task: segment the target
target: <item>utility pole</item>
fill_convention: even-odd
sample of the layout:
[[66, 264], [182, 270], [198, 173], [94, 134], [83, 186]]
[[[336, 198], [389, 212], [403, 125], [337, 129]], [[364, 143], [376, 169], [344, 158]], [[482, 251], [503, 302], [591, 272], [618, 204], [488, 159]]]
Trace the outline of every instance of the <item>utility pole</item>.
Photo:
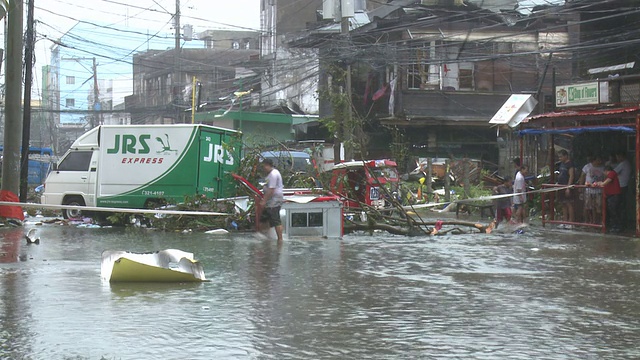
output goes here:
[[97, 74], [97, 64], [95, 56], [93, 59], [93, 69], [94, 91], [94, 105], [93, 103], [94, 115], [91, 121], [91, 127], [92, 129], [101, 124], [102, 122], [100, 118], [101, 103], [99, 97], [98, 79]]
[[[180, 20], [180, 0], [176, 0], [176, 8], [174, 18], [175, 36], [174, 59], [174, 79], [172, 83], [173, 89], [180, 85], [181, 75], [179, 70], [180, 60], [181, 45]], [[180, 118], [180, 108], [177, 103], [178, 96], [174, 89], [174, 105], [176, 109], [176, 123], [178, 123]]]
[[[341, 145], [344, 145], [344, 160], [349, 160], [353, 158], [353, 154], [351, 142], [354, 130], [352, 118], [352, 112], [351, 65], [349, 59], [345, 59], [346, 70], [343, 94], [347, 97], [343, 114], [340, 118], [335, 117], [337, 128], [335, 133], [334, 156], [334, 163], [338, 165], [341, 161]], [[323, 0], [323, 19], [332, 19], [336, 22], [341, 22], [341, 37], [348, 42], [350, 30], [350, 23], [349, 18], [354, 17], [355, 9], [353, 0]]]
[[22, 86], [23, 9], [23, 4], [21, 0], [12, 0], [9, 4], [7, 15], [8, 20], [6, 38], [6, 81], [5, 117], [4, 146], [2, 168], [2, 189], [18, 194], [20, 189], [20, 159], [22, 124], [21, 110]]
[[176, 10], [174, 20], [175, 18], [175, 49], [179, 52], [181, 46], [180, 45], [181, 41], [180, 26], [181, 28], [180, 21], [180, 0], [176, 0]]
[[32, 83], [34, 40], [34, 0], [28, 0], [26, 40], [24, 56], [25, 72], [24, 104], [22, 136], [20, 179], [20, 185], [19, 200], [23, 203], [27, 201], [28, 189], [29, 152], [31, 124], [31, 93]]
[[[354, 135], [353, 133], [355, 129], [353, 125], [352, 112], [352, 94], [351, 71], [351, 63], [350, 59], [346, 59], [346, 66], [345, 89], [347, 99], [345, 113], [346, 118], [342, 120], [341, 129], [343, 134], [342, 137], [344, 143], [349, 145], [344, 147], [344, 153], [345, 161], [353, 160], [353, 152], [352, 139]], [[347, 41], [350, 39], [350, 23], [349, 19], [353, 14], [353, 2], [348, 0], [342, 0], [340, 5], [341, 9], [341, 33]], [[346, 7], [352, 7], [349, 9]]]

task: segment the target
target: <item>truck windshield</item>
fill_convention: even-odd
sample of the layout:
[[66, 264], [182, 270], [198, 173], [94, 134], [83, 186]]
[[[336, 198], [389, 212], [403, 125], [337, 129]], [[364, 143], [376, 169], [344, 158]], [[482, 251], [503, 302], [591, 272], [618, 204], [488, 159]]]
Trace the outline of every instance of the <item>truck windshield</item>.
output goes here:
[[58, 167], [57, 171], [88, 171], [89, 169], [92, 153], [92, 151], [75, 151], [68, 153], [66, 157], [62, 160]]

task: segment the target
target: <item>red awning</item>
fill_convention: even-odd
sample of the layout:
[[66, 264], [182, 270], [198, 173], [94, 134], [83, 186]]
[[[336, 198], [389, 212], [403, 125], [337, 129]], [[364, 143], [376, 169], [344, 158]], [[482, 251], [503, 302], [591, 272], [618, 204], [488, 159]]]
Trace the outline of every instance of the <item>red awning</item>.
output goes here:
[[522, 123], [529, 123], [536, 120], [549, 119], [559, 118], [582, 117], [591, 117], [626, 114], [640, 111], [640, 107], [630, 107], [628, 108], [617, 108], [613, 109], [593, 110], [571, 111], [554, 112], [541, 114], [528, 117]]

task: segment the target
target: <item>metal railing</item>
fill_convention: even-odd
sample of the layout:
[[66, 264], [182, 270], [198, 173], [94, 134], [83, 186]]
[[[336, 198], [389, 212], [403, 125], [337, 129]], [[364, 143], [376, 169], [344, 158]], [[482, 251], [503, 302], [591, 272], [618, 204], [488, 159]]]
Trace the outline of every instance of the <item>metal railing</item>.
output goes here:
[[[596, 228], [600, 228], [602, 233], [606, 233], [607, 209], [606, 197], [602, 187], [595, 188], [591, 186], [583, 185], [575, 185], [570, 188], [574, 193], [571, 198], [574, 207], [574, 221], [555, 220], [556, 210], [556, 201], [558, 191], [565, 191], [567, 185], [551, 184], [543, 184], [542, 189], [560, 188], [557, 191], [541, 192], [542, 212], [541, 210], [543, 228], [547, 224], [560, 224]], [[584, 205], [586, 201], [587, 189], [600, 189], [601, 197], [601, 222], [597, 222], [577, 221], [575, 219], [580, 217], [575, 214], [577, 209], [585, 209]], [[546, 218], [549, 214], [549, 219]]]

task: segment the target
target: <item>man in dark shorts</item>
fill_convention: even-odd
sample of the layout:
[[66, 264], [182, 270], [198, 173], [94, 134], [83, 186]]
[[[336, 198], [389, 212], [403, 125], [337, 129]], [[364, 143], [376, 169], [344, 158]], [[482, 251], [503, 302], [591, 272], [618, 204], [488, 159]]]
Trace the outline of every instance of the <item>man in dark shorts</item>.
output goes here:
[[268, 223], [269, 228], [275, 228], [278, 243], [283, 242], [283, 228], [280, 217], [280, 211], [283, 200], [283, 184], [282, 177], [279, 171], [274, 168], [273, 161], [270, 159], [266, 159], [261, 163], [266, 174], [267, 172], [266, 182], [264, 189], [264, 195], [260, 204], [263, 208], [263, 210], [260, 221], [263, 223]]
[[[557, 179], [557, 184], [562, 185], [572, 185], [577, 181], [575, 167], [569, 156], [568, 152], [563, 149], [558, 152], [560, 161], [559, 172]], [[558, 197], [562, 205], [563, 213], [563, 221], [573, 223], [575, 220], [573, 198], [571, 189], [568, 188], [563, 190], [558, 190]], [[574, 227], [570, 224], [560, 224], [558, 228], [570, 229]]]

